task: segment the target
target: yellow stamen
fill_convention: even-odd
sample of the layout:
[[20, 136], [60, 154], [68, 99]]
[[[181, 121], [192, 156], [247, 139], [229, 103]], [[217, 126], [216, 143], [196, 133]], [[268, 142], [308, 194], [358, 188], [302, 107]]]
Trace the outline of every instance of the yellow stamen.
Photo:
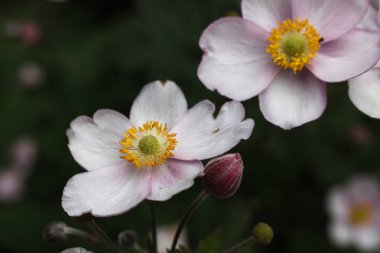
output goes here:
[[366, 224], [371, 223], [372, 219], [373, 219], [374, 213], [373, 207], [370, 204], [366, 203], [359, 203], [352, 206], [349, 215], [349, 219], [352, 225], [357, 226], [365, 225]]
[[123, 154], [122, 158], [134, 164], [138, 168], [145, 166], [158, 166], [165, 162], [170, 157], [173, 155], [172, 151], [174, 150], [177, 143], [175, 138], [176, 134], [174, 133], [168, 133], [168, 129], [166, 124], [164, 125], [156, 121], [148, 121], [138, 128], [134, 127], [127, 130], [124, 135], [124, 139], [119, 142], [121, 146], [120, 153]]
[[286, 69], [292, 69], [294, 73], [302, 70], [305, 65], [310, 64], [310, 62], [316, 55], [320, 46], [321, 37], [313, 26], [309, 24], [308, 19], [300, 21], [297, 17], [294, 21], [289, 19], [279, 23], [277, 28], [273, 28], [269, 37], [268, 40], [270, 42], [266, 50], [272, 57], [275, 64]]

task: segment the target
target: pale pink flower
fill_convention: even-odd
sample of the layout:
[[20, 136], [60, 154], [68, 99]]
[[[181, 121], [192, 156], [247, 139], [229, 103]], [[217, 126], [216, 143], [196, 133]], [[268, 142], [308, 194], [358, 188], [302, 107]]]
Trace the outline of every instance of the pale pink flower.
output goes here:
[[332, 240], [337, 246], [346, 247], [352, 245], [363, 251], [369, 251], [380, 250], [380, 190], [378, 182], [374, 178], [361, 176], [351, 179], [347, 184], [333, 188], [328, 194], [327, 205], [327, 209], [330, 216], [329, 233]]
[[374, 66], [380, 57], [380, 48], [378, 44], [380, 34], [363, 29], [356, 28], [365, 15], [368, 8], [368, 0], [242, 0], [242, 18], [232, 17], [223, 18], [213, 23], [205, 30], [200, 39], [200, 46], [204, 52], [197, 74], [206, 87], [230, 98], [241, 101], [259, 95], [260, 109], [267, 120], [285, 129], [296, 127], [320, 117], [326, 106], [326, 82], [341, 82], [361, 74]]
[[[380, 61], [372, 69], [365, 73], [357, 77], [352, 79], [348, 81], [349, 87], [349, 96], [354, 105], [361, 111], [371, 117], [375, 118], [380, 119]], [[380, 19], [379, 4], [379, 0], [371, 0], [367, 13], [359, 25], [360, 28], [375, 31], [380, 33]]]
[[67, 249], [61, 252], [62, 253], [92, 253], [94, 252], [88, 251], [87, 250], [83, 248], [77, 247], [78, 248], [73, 248]]
[[[161, 225], [157, 227], [157, 243], [158, 253], [167, 253], [167, 249], [170, 249], [172, 245], [173, 239], [175, 235], [178, 225], [179, 224], [172, 224], [170, 225]], [[184, 229], [181, 234], [178, 241], [178, 245], [184, 246], [186, 249], [189, 245], [188, 240], [187, 230], [185, 229]]]
[[245, 111], [241, 103], [234, 101], [228, 102], [223, 105], [217, 117], [213, 116], [215, 109], [214, 105], [209, 101], [205, 100], [188, 109], [186, 100], [182, 92], [176, 84], [170, 81], [164, 82], [156, 81], [145, 86], [132, 105], [129, 119], [123, 115], [113, 110], [98, 110], [93, 117], [81, 116], [75, 119], [67, 132], [70, 151], [77, 162], [88, 171], [77, 175], [70, 179], [64, 190], [62, 204], [66, 212], [71, 216], [79, 216], [86, 213], [90, 213], [95, 216], [109, 216], [124, 213], [145, 199], [160, 201], [167, 200], [175, 194], [192, 186], [195, 178], [202, 174], [203, 166], [200, 160], [207, 159], [224, 153], [239, 143], [241, 139], [246, 139], [250, 137], [254, 124], [252, 119], [244, 119]]

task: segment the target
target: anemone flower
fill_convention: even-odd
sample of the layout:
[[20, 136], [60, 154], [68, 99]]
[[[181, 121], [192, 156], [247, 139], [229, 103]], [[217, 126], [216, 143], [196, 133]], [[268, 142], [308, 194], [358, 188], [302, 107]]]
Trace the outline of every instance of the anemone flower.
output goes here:
[[365, 72], [376, 64], [380, 56], [380, 49], [378, 45], [380, 34], [356, 27], [364, 17], [368, 8], [368, 0], [242, 0], [242, 18], [234, 17], [223, 18], [209, 25], [200, 38], [200, 46], [204, 53], [202, 60], [198, 69], [198, 76], [206, 87], [230, 98], [240, 101], [259, 95], [260, 108], [265, 118], [272, 123], [286, 129], [296, 127], [320, 117], [326, 106], [326, 82], [341, 82], [352, 78]]
[[73, 248], [67, 249], [61, 252], [62, 253], [93, 253], [89, 251], [88, 251], [83, 248], [77, 247], [78, 248]]
[[64, 210], [71, 216], [79, 216], [86, 213], [90, 213], [95, 216], [109, 216], [124, 213], [145, 199], [157, 201], [164, 201], [170, 198], [175, 194], [192, 186], [195, 178], [201, 175], [204, 168], [200, 160], [211, 158], [224, 153], [239, 143], [241, 139], [246, 139], [250, 137], [254, 124], [252, 119], [244, 119], [245, 111], [241, 103], [233, 101], [224, 104], [216, 118], [212, 117], [216, 107], [210, 102], [205, 100], [188, 109], [186, 100], [182, 92], [176, 84], [170, 81], [164, 82], [156, 81], [145, 86], [132, 105], [129, 119], [123, 115], [113, 110], [98, 110], [92, 118], [85, 116], [80, 116], [73, 121], [67, 133], [69, 140], [69, 148], [75, 160], [88, 171], [77, 175], [71, 178], [64, 189], [62, 203]]
[[[354, 105], [361, 111], [371, 117], [375, 118], [380, 119], [380, 63], [378, 62], [375, 67], [363, 74], [357, 77], [352, 79], [348, 81], [349, 87], [349, 96]], [[371, 0], [366, 16], [363, 19], [359, 26], [361, 28], [370, 30], [380, 32], [380, 21], [379, 4], [379, 0]]]
[[378, 182], [373, 178], [367, 176], [353, 177], [347, 184], [333, 188], [328, 194], [327, 207], [330, 218], [329, 233], [332, 240], [337, 246], [343, 247], [354, 246], [363, 251], [376, 251], [380, 250], [380, 190]]

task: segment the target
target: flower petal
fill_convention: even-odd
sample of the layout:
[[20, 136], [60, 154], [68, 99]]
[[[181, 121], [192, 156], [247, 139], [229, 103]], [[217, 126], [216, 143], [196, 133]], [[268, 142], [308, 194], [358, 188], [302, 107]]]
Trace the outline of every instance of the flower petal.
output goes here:
[[380, 68], [374, 68], [363, 74], [358, 77], [352, 79], [348, 81], [349, 87], [349, 96], [354, 105], [361, 111], [371, 117], [375, 118], [380, 119]]
[[269, 32], [274, 28], [278, 26], [278, 22], [282, 22], [284, 20], [292, 18], [291, 0], [242, 0], [242, 14], [244, 18], [252, 21]]
[[158, 121], [161, 123], [166, 123], [169, 129], [176, 124], [181, 117], [187, 112], [187, 103], [183, 93], [179, 87], [173, 81], [156, 81], [146, 85], [142, 90], [133, 103], [130, 114], [130, 119], [136, 127], [140, 126], [148, 121]]
[[333, 242], [337, 245], [341, 247], [347, 246], [350, 244], [352, 237], [351, 231], [351, 227], [347, 224], [342, 222], [333, 222], [329, 227], [329, 234]]
[[78, 248], [73, 248], [67, 249], [61, 252], [62, 253], [93, 253], [90, 251], [88, 251], [83, 248], [77, 247]]
[[169, 159], [166, 163], [156, 168], [152, 168], [152, 187], [150, 195], [147, 198], [151, 200], [162, 201], [168, 200], [174, 195], [192, 186], [196, 177], [200, 176], [204, 168], [202, 163], [199, 161], [185, 161], [173, 159]]
[[357, 27], [357, 28], [366, 29], [374, 31], [380, 31], [380, 24], [378, 20], [378, 16], [379, 10], [378, 12], [378, 7], [376, 7], [374, 2], [378, 3], [378, 1], [371, 1], [366, 14], [362, 20]]
[[359, 228], [355, 231], [354, 232], [353, 237], [352, 235], [353, 243], [362, 251], [372, 251], [379, 250], [380, 248], [380, 235], [379, 237], [380, 230], [374, 225], [375, 226], [370, 226], [364, 227], [360, 229]]
[[178, 142], [173, 152], [175, 158], [187, 160], [202, 160], [217, 156], [226, 152], [239, 143], [241, 139], [248, 139], [252, 132], [254, 124], [252, 119], [244, 119], [245, 111], [241, 103], [234, 101], [228, 102], [223, 105], [217, 117], [212, 117], [216, 107], [209, 101], [206, 100], [199, 103], [189, 110], [179, 123], [173, 128], [172, 132], [177, 133], [176, 138]]
[[94, 115], [93, 119], [86, 116], [80, 116], [71, 122], [70, 129], [67, 130], [67, 135], [69, 139], [69, 148], [74, 158], [81, 166], [87, 170], [92, 170], [108, 166], [116, 165], [121, 163], [119, 148], [120, 149], [119, 141], [122, 140], [124, 132], [131, 127], [131, 124], [125, 116], [113, 110], [99, 110]]
[[309, 23], [312, 24], [323, 38], [325, 42], [333, 40], [338, 38], [345, 34], [355, 27], [363, 18], [366, 13], [368, 6], [368, 0], [300, 0], [292, 0], [293, 18], [297, 17], [302, 20], [304, 19], [308, 19]]
[[288, 70], [284, 70], [277, 75], [277, 76], [267, 89], [259, 95], [260, 108], [266, 119], [270, 122], [285, 129], [290, 129], [319, 118], [323, 112], [326, 106], [326, 93], [325, 84], [316, 78], [308, 71], [304, 70], [300, 73], [295, 74]]
[[219, 93], [232, 99], [237, 100], [245, 100], [257, 95], [267, 87], [276, 74], [280, 69], [273, 64], [272, 59], [266, 51], [268, 34], [252, 22], [239, 18], [228, 17], [218, 20], [209, 26], [203, 33], [200, 40], [200, 46], [204, 52], [202, 60], [198, 69], [198, 76], [208, 89], [213, 90], [217, 89]]
[[111, 216], [120, 214], [126, 212], [144, 200], [149, 193], [150, 189], [150, 185], [151, 175], [149, 170], [139, 170], [129, 163], [125, 162], [121, 165], [113, 167], [108, 167], [88, 172], [81, 173], [76, 175], [69, 180], [64, 190], [62, 200], [62, 205], [65, 211], [71, 216], [80, 216], [89, 212], [94, 216]]
[[323, 44], [315, 59], [313, 59], [308, 67], [317, 77], [327, 82], [339, 82], [347, 80], [357, 76], [368, 70], [376, 64], [380, 57], [380, 49], [379, 45], [380, 33], [372, 32], [358, 29], [354, 29], [342, 37], [336, 40]]
[[349, 205], [350, 205], [349, 201], [347, 199], [347, 195], [344, 190], [340, 187], [336, 187], [330, 191], [327, 198], [326, 205], [327, 210], [329, 213], [331, 218], [335, 221], [339, 221], [346, 222], [348, 213], [350, 209]]

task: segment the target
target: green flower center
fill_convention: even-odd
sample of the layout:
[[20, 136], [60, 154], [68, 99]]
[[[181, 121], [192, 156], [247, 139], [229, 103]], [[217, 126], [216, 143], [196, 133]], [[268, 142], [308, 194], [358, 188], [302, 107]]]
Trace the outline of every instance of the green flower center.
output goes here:
[[151, 135], [147, 135], [142, 137], [138, 144], [138, 147], [143, 154], [148, 155], [153, 155], [157, 153], [160, 149], [160, 145], [159, 141], [156, 136]]
[[308, 52], [308, 45], [309, 43], [307, 39], [304, 35], [298, 32], [289, 32], [284, 35], [281, 45], [281, 50], [288, 58], [297, 57], [301, 56]]

